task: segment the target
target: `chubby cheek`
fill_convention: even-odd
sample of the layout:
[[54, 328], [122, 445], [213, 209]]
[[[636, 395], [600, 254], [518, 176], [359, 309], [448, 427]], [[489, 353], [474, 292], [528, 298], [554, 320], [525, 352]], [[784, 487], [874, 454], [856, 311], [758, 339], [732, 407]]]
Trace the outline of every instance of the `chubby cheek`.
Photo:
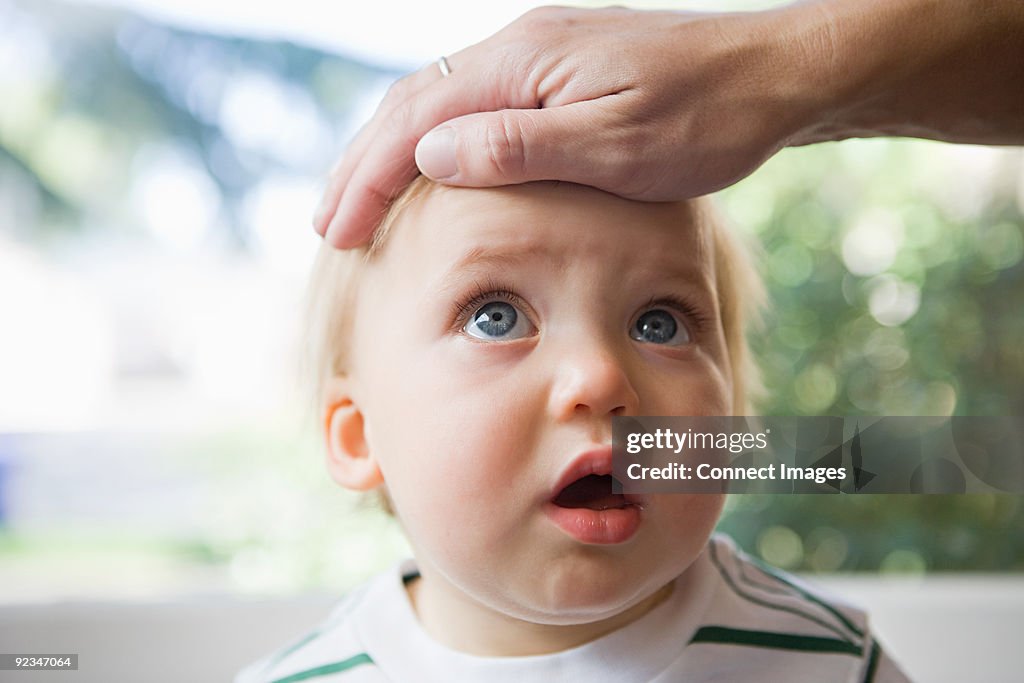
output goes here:
[[523, 454], [532, 452], [531, 435], [538, 433], [535, 410], [529, 405], [529, 394], [508, 375], [458, 349], [439, 349], [434, 346], [400, 353], [381, 348], [372, 376], [385, 380], [381, 387], [393, 387], [393, 391], [376, 391], [367, 411], [372, 435], [371, 447], [377, 457], [396, 508], [415, 544], [459, 537], [460, 542], [472, 541], [481, 550], [502, 543], [504, 530], [494, 513], [503, 507], [511, 511], [520, 506], [529, 477], [521, 476], [529, 461]]
[[725, 498], [725, 494], [712, 494], [670, 494], [654, 495], [652, 501], [658, 515], [658, 525], [666, 536], [678, 539], [685, 545], [690, 542], [703, 546], [703, 541], [714, 527], [721, 513]]
[[655, 378], [655, 389], [642, 394], [641, 413], [645, 415], [711, 416], [732, 415], [731, 387], [718, 369], [710, 365], [705, 365], [687, 369], [672, 375], [664, 374]]
[[685, 362], [666, 360], [657, 356], [646, 366], [650, 372], [643, 374], [642, 386], [637, 387], [642, 399], [640, 410], [642, 415], [705, 415], [712, 416], [732, 414], [732, 398], [733, 394], [732, 373], [727, 354], [719, 332], [710, 335], [704, 343], [693, 348]]
[[664, 494], [652, 496], [644, 529], [646, 536], [641, 548], [634, 556], [639, 561], [636, 566], [639, 575], [633, 578], [638, 583], [645, 581], [651, 586], [663, 585], [690, 567], [704, 549], [721, 513], [725, 497], [721, 494]]

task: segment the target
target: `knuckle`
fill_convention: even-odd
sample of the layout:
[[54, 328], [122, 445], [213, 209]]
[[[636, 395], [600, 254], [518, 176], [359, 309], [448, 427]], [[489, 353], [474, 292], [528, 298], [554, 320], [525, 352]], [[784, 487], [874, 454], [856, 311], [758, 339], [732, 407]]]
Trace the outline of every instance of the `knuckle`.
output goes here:
[[533, 8], [524, 13], [516, 23], [524, 30], [531, 33], [551, 26], [558, 23], [566, 14], [568, 8], [559, 6], [552, 6], [550, 5]]
[[488, 126], [484, 142], [487, 156], [493, 167], [501, 178], [507, 180], [523, 178], [526, 168], [526, 151], [524, 131], [520, 123], [508, 115], [502, 114], [498, 118], [494, 125]]
[[550, 15], [551, 7], [549, 6], [541, 6], [532, 8], [520, 16], [519, 23], [524, 24], [535, 24], [543, 20]]
[[388, 137], [401, 139], [406, 143], [410, 143], [415, 144], [416, 139], [414, 134], [415, 112], [414, 108], [409, 102], [395, 106], [389, 113], [385, 120]]
[[392, 105], [396, 105], [405, 99], [411, 93], [411, 81], [414, 74], [409, 74], [394, 81], [389, 87], [382, 102]]
[[649, 142], [641, 132], [637, 131], [623, 136], [612, 143], [608, 157], [611, 162], [607, 167], [607, 172], [612, 175], [605, 181], [619, 188], [618, 194], [632, 198], [643, 198], [652, 190], [652, 186], [657, 183], [657, 173], [652, 176], [651, 169], [654, 158], [659, 156], [657, 151], [650, 149]]

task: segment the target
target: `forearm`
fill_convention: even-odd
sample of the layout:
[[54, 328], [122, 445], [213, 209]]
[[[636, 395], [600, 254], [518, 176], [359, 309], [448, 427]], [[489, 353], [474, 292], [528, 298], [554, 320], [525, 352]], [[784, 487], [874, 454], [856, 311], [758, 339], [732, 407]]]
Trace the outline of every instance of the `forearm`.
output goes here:
[[807, 126], [790, 140], [790, 145], [849, 138], [894, 135], [983, 144], [1024, 144], [1024, 0], [827, 0], [787, 8], [791, 19], [802, 22], [805, 40], [794, 43], [804, 70], [819, 87], [820, 95], [810, 109]]

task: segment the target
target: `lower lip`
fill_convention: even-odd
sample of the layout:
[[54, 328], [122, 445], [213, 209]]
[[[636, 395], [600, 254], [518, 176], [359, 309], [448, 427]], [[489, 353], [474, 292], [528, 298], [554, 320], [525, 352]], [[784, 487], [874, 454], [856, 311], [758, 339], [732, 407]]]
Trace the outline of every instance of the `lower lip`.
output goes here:
[[589, 544], [608, 545], [624, 543], [635, 535], [641, 523], [641, 512], [638, 506], [634, 505], [603, 510], [594, 510], [586, 508], [565, 508], [548, 502], [545, 511], [549, 518], [564, 532], [581, 543]]

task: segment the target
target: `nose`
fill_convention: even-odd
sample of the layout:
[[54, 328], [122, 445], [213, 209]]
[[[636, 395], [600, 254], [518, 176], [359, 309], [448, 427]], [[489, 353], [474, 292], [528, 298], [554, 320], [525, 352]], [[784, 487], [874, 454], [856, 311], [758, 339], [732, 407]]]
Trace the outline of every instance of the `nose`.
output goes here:
[[557, 422], [565, 422], [582, 413], [597, 416], [639, 415], [639, 397], [632, 381], [622, 352], [618, 352], [609, 346], [598, 342], [583, 346], [574, 345], [557, 364], [556, 376], [550, 394], [550, 412]]

